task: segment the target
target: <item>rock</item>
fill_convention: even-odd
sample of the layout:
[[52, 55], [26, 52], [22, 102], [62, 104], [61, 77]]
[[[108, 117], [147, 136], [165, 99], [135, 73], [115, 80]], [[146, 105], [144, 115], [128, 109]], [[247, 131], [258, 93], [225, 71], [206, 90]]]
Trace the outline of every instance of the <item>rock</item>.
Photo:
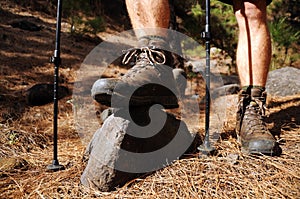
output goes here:
[[[210, 77], [210, 85], [212, 89], [216, 88], [221, 87], [225, 85], [236, 84], [240, 85], [239, 77], [236, 75], [225, 75], [220, 72], [216, 67], [217, 65], [216, 60], [211, 60]], [[189, 63], [192, 67], [192, 71], [195, 73], [200, 73], [205, 80], [206, 73], [205, 70], [206, 60], [204, 59], [199, 59], [201, 60], [194, 61], [190, 61]]]
[[221, 75], [222, 79], [224, 85], [237, 84], [239, 85], [240, 83], [239, 77], [236, 75]]
[[240, 158], [238, 154], [235, 154], [231, 153], [227, 155], [226, 158], [227, 162], [233, 165], [239, 164], [238, 163], [239, 158]]
[[[53, 102], [53, 98], [54, 94], [53, 95], [54, 90], [54, 86], [53, 84], [49, 84], [44, 83], [40, 84], [36, 84], [26, 91], [26, 101], [28, 105], [36, 106], [43, 105], [48, 103]], [[59, 86], [58, 91], [58, 99], [60, 99], [68, 95], [69, 95], [69, 90], [68, 88], [63, 86]]]
[[[196, 73], [200, 73], [198, 72], [202, 73], [202, 72], [204, 73], [206, 65], [206, 60], [205, 58], [203, 59], [196, 60], [190, 61], [189, 65], [190, 63], [192, 66], [192, 71]], [[210, 62], [210, 66], [211, 70], [215, 68], [216, 68], [217, 62], [217, 60], [215, 60], [211, 59]]]
[[104, 122], [102, 126], [94, 135], [86, 150], [85, 157], [89, 156], [87, 165], [81, 177], [81, 183], [86, 186], [103, 191], [110, 191], [119, 186], [123, 185], [130, 180], [146, 173], [151, 172], [166, 166], [183, 155], [185, 152], [195, 150], [198, 143], [196, 143], [193, 135], [189, 132], [185, 123], [175, 118], [174, 116], [163, 111], [158, 108], [152, 108], [136, 107], [129, 114], [124, 110], [120, 110], [108, 117]]
[[175, 81], [178, 88], [178, 90], [181, 96], [183, 96], [185, 94], [185, 90], [187, 86], [187, 76], [183, 69], [179, 68], [176, 68], [172, 70], [174, 78]]
[[[237, 107], [238, 103], [238, 97], [237, 93], [232, 95], [228, 95], [219, 97], [214, 100], [211, 109], [212, 109], [211, 120], [211, 128], [214, 128], [214, 126], [218, 126], [219, 130], [225, 127], [219, 125], [226, 125], [226, 128], [234, 129], [235, 128]], [[216, 118], [218, 119], [213, 119]]]
[[42, 30], [42, 27], [35, 24], [35, 23], [25, 20], [19, 20], [17, 21], [11, 22], [10, 25], [14, 28], [18, 28], [23, 30], [34, 31], [38, 31]]
[[230, 85], [226, 85], [216, 88], [217, 89], [212, 89], [211, 96], [214, 99], [218, 97], [224, 96], [227, 95], [238, 94], [238, 93], [240, 90], [240, 86], [237, 84], [228, 84]]
[[115, 112], [114, 109], [115, 108], [108, 108], [104, 110], [103, 110], [100, 115], [100, 120], [101, 118], [102, 123], [111, 115]]
[[[210, 94], [211, 100], [215, 103], [216, 101], [218, 105], [216, 106], [223, 107], [224, 107], [224, 104], [221, 104], [225, 102], [219, 102], [228, 98], [225, 98], [222, 96], [229, 96], [233, 95], [238, 94], [238, 93], [240, 90], [240, 86], [237, 84], [228, 84], [230, 85], [226, 85], [215, 88], [212, 88]], [[205, 96], [201, 99], [200, 103], [204, 104], [206, 100], [206, 96]], [[197, 96], [193, 96], [191, 97], [195, 97]], [[231, 97], [227, 97], [229, 98]], [[222, 111], [221, 109], [220, 111]], [[214, 105], [215, 107], [215, 104]]]
[[268, 81], [267, 79], [266, 89], [269, 95], [274, 96], [278, 96], [282, 97], [300, 94], [300, 69], [295, 68], [291, 67], [286, 67], [271, 71], [270, 71], [268, 75]]

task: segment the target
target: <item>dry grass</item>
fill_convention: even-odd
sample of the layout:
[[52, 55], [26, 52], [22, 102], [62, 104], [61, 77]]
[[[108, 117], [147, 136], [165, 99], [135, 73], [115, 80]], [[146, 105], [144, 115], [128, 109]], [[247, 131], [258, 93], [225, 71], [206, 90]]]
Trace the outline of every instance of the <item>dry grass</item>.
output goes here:
[[[280, 136], [283, 152], [280, 157], [258, 156], [249, 156], [240, 153], [238, 145], [230, 133], [232, 129], [228, 127], [222, 135], [223, 139], [217, 143], [218, 155], [199, 158], [197, 153], [180, 160], [169, 166], [151, 174], [134, 180], [112, 192], [99, 192], [95, 190], [90, 190], [80, 185], [80, 176], [85, 166], [82, 159], [84, 148], [81, 143], [81, 139], [77, 136], [72, 123], [71, 109], [69, 108], [61, 112], [59, 127], [59, 157], [60, 163], [66, 166], [66, 170], [55, 172], [46, 172], [46, 166], [51, 163], [52, 153], [51, 142], [48, 141], [52, 131], [50, 125], [51, 121], [46, 120], [39, 125], [50, 128], [45, 130], [46, 134], [32, 133], [32, 126], [24, 126], [24, 120], [28, 121], [30, 117], [25, 114], [24, 118], [11, 123], [8, 130], [22, 130], [22, 139], [14, 144], [8, 144], [6, 140], [1, 139], [1, 153], [19, 157], [27, 161], [27, 166], [1, 172], [1, 186], [0, 190], [1, 198], [94, 198], [98, 197], [105, 198], [298, 198], [300, 193], [299, 186], [300, 180], [299, 157], [299, 119], [284, 122]], [[300, 107], [299, 96], [288, 99], [281, 99], [281, 101], [270, 101], [273, 106], [270, 110], [271, 116], [282, 110], [287, 110], [291, 107]], [[300, 111], [288, 112], [280, 117], [286, 118], [288, 114], [292, 117]], [[50, 111], [52, 105], [46, 105], [44, 111]], [[20, 146], [31, 145], [30, 149], [25, 150]], [[39, 145], [42, 136], [45, 148]], [[30, 143], [26, 142], [26, 138], [33, 141]], [[34, 108], [30, 108], [32, 114]]]

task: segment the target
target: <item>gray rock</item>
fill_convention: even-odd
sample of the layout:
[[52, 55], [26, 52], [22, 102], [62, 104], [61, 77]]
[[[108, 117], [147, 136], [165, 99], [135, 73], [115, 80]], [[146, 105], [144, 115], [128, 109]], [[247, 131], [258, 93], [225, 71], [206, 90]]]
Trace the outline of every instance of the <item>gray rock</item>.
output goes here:
[[[240, 84], [239, 77], [236, 75], [225, 75], [223, 74], [216, 68], [217, 64], [216, 60], [211, 60], [210, 77], [210, 82], [211, 88], [217, 88], [225, 85], [234, 84]], [[194, 61], [190, 61], [189, 63], [192, 67], [192, 71], [195, 73], [200, 73], [205, 80], [206, 73], [205, 72], [206, 59], [199, 59], [201, 60]]]
[[227, 162], [233, 165], [239, 164], [238, 163], [239, 158], [240, 158], [238, 154], [229, 153], [226, 157]]
[[295, 68], [291, 67], [286, 67], [271, 71], [270, 71], [268, 75], [268, 81], [267, 79], [266, 89], [269, 95], [274, 96], [281, 96], [281, 97], [294, 95], [299, 94], [300, 94], [300, 69]]
[[115, 108], [109, 108], [105, 109], [105, 110], [101, 112], [100, 117], [101, 121], [103, 122], [111, 115], [115, 112], [114, 109]]
[[[81, 177], [81, 183], [86, 186], [91, 188], [98, 189], [101, 191], [108, 191], [119, 184], [115, 179], [118, 171], [115, 171], [112, 164], [116, 162], [118, 158], [118, 153], [123, 140], [125, 134], [124, 129], [128, 129], [128, 121], [118, 117], [111, 116], [107, 118], [102, 127], [95, 133], [93, 138], [86, 150], [85, 157], [88, 161], [87, 165]], [[131, 177], [128, 174], [128, 179]], [[122, 179], [126, 181], [127, 179]]]
[[184, 96], [185, 94], [185, 90], [187, 86], [187, 76], [183, 69], [179, 68], [177, 68], [172, 70], [174, 78], [175, 81], [179, 92], [181, 96]]
[[212, 89], [211, 96], [214, 99], [218, 97], [224, 96], [227, 95], [238, 94], [238, 93], [240, 90], [240, 86], [237, 84], [228, 84], [230, 85], [226, 85], [216, 88], [217, 89]]
[[240, 82], [239, 77], [236, 75], [221, 75], [222, 79], [224, 85], [234, 84], [238, 84], [239, 86]]
[[38, 31], [42, 30], [42, 27], [35, 24], [35, 23], [25, 20], [21, 20], [17, 21], [14, 21], [9, 24], [14, 28], [18, 28], [23, 30], [34, 31]]
[[[36, 106], [43, 105], [48, 103], [53, 102], [54, 92], [54, 86], [53, 84], [41, 83], [42, 84], [37, 84], [33, 86], [26, 91], [26, 101], [28, 105]], [[58, 99], [60, 99], [70, 94], [70, 92], [68, 88], [63, 86], [59, 86], [58, 91]]]
[[110, 191], [119, 186], [123, 185], [130, 180], [137, 177], [164, 167], [176, 160], [186, 152], [195, 151], [198, 144], [194, 136], [189, 132], [185, 123], [175, 118], [174, 116], [163, 111], [158, 108], [152, 108], [149, 110], [143, 107], [138, 108], [136, 107], [130, 113], [129, 117], [125, 110], [120, 110], [108, 117], [104, 122], [102, 126], [94, 135], [86, 151], [85, 156], [88, 160], [87, 165], [81, 177], [81, 183], [86, 186], [103, 191]]
[[[200, 60], [196, 60], [190, 61], [190, 63], [192, 66], [192, 71], [196, 73], [200, 72], [204, 72], [205, 71], [206, 63], [206, 59], [198, 59]], [[215, 60], [211, 59], [210, 61], [210, 65], [211, 71], [215, 68], [216, 68], [217, 62], [217, 60]]]
[[[222, 121], [221, 124], [222, 125], [227, 125], [226, 128], [235, 128], [235, 123], [236, 115], [238, 104], [238, 95], [236, 94], [232, 94], [234, 95], [228, 95], [219, 97], [214, 100], [213, 103], [212, 107], [211, 107], [213, 112], [211, 115], [212, 119], [211, 120], [211, 126], [220, 125], [220, 120]], [[215, 122], [219, 122], [216, 125], [215, 123], [214, 117], [219, 118], [221, 118]], [[222, 126], [221, 129], [223, 128]]]

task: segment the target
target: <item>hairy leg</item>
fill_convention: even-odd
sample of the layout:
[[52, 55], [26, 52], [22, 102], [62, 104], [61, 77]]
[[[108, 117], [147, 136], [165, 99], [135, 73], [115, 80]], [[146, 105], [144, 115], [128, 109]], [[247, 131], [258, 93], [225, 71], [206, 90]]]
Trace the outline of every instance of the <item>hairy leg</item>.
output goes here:
[[234, 10], [237, 20], [239, 28], [239, 32], [237, 54], [237, 65], [240, 79], [241, 83], [241, 86], [246, 86], [251, 85], [260, 86], [264, 87], [266, 83], [271, 57], [271, 43], [270, 34], [267, 26], [266, 11], [266, 2], [263, 0], [248, 0], [244, 1], [238, 0], [233, 0]]
[[[135, 30], [136, 35], [138, 38], [149, 35], [166, 36], [166, 31], [155, 30], [155, 28], [169, 28], [170, 15], [169, 0], [126, 0], [126, 4], [129, 15], [132, 25]], [[152, 29], [146, 29], [150, 27]]]

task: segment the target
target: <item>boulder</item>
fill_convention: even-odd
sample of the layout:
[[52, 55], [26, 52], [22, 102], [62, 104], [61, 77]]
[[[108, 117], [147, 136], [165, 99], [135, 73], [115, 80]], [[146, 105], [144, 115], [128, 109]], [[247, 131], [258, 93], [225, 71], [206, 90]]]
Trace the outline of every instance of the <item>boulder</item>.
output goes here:
[[86, 186], [103, 191], [110, 191], [137, 177], [162, 168], [170, 164], [175, 160], [179, 158], [188, 151], [195, 151], [198, 144], [195, 136], [189, 132], [185, 123], [177, 119], [171, 114], [165, 112], [159, 108], [155, 107], [148, 108], [142, 107], [134, 107], [134, 110], [119, 110], [108, 117], [104, 122], [101, 128], [97, 130], [87, 148], [85, 155], [88, 160], [86, 167], [81, 177], [81, 183]]
[[[48, 103], [53, 102], [54, 92], [54, 86], [53, 84], [41, 83], [42, 84], [37, 84], [33, 86], [26, 91], [26, 101], [28, 105], [35, 106], [43, 105]], [[60, 99], [68, 95], [69, 95], [69, 90], [68, 88], [63, 86], [59, 86], [58, 91], [58, 99]]]
[[238, 84], [228, 84], [230, 85], [225, 85], [214, 89], [213, 88], [211, 92], [211, 96], [214, 100], [215, 99], [219, 97], [227, 95], [238, 94], [240, 90], [240, 85]]
[[276, 96], [283, 97], [299, 94], [300, 94], [300, 69], [299, 69], [292, 67], [285, 67], [276, 70], [270, 71], [268, 75], [268, 78], [266, 86], [267, 93], [272, 96]]
[[14, 28], [18, 28], [23, 30], [32, 31], [38, 31], [42, 30], [42, 27], [37, 25], [34, 23], [30, 21], [24, 20], [16, 20], [18, 21], [14, 21], [9, 24]]

